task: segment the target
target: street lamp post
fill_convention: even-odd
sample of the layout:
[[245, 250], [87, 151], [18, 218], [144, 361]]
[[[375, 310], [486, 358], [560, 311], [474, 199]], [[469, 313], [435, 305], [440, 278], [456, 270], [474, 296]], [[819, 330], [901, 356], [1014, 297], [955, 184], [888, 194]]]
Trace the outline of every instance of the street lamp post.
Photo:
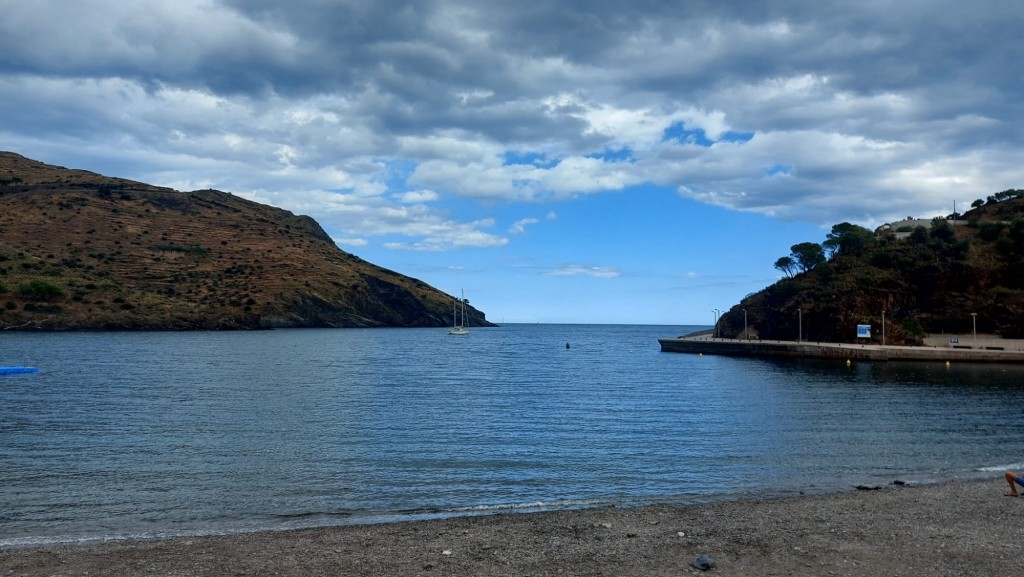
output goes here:
[[749, 340], [748, 332], [747, 327], [747, 311], [744, 307], [743, 311], [744, 315], [744, 338], [745, 340]]
[[802, 340], [802, 310], [798, 308], [798, 343], [803, 341]]
[[883, 309], [882, 314], [882, 344], [884, 347], [885, 343], [885, 312]]
[[977, 342], [976, 323], [976, 319], [977, 313], [971, 313], [972, 319], [972, 330], [974, 345], [973, 343], [973, 348], [977, 349]]
[[713, 309], [712, 311], [715, 315], [715, 318], [713, 330], [713, 338], [717, 338], [718, 332], [718, 321], [719, 315], [721, 311], [717, 309]]

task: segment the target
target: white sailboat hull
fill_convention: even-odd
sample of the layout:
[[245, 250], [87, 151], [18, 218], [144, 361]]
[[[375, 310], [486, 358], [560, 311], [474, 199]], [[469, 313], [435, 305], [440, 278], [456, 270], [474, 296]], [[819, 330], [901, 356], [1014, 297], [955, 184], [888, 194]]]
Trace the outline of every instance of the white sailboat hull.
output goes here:
[[448, 335], [469, 335], [469, 328], [465, 327], [465, 303], [464, 292], [459, 302], [461, 305], [461, 323], [458, 314], [458, 309], [453, 302], [453, 326], [448, 331]]

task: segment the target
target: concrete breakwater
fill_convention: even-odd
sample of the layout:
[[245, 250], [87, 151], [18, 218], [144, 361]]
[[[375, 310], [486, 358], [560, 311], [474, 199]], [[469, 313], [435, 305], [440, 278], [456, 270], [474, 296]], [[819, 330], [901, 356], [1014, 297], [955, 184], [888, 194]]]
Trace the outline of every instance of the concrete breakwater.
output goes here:
[[740, 340], [696, 336], [659, 339], [662, 352], [735, 356], [820, 358], [859, 361], [925, 361], [950, 362], [1024, 363], [1024, 351], [1020, 351], [903, 346], [785, 341]]

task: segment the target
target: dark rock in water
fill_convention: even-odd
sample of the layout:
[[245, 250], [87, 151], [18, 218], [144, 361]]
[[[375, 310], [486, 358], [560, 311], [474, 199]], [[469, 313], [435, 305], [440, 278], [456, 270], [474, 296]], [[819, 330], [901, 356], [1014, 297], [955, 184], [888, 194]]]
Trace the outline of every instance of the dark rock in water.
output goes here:
[[880, 486], [876, 485], [857, 485], [856, 488], [858, 490], [880, 490], [881, 488]]
[[706, 571], [711, 569], [716, 566], [716, 562], [711, 558], [706, 555], [702, 554], [692, 561], [690, 565], [694, 568], [702, 571]]

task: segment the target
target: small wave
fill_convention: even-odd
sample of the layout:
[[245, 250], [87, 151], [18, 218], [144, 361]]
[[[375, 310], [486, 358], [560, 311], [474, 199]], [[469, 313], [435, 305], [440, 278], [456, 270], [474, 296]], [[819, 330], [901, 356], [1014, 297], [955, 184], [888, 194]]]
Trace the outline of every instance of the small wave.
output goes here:
[[979, 472], [1001, 472], [1009, 470], [1019, 471], [1024, 469], [1024, 463], [1015, 463], [1013, 464], [981, 467], [975, 470]]
[[273, 515], [273, 519], [282, 522], [286, 522], [301, 521], [309, 519], [327, 518], [334, 519], [343, 519], [358, 514], [358, 511], [344, 510], [334, 510], [330, 511], [313, 511], [289, 513], [284, 513]]
[[485, 513], [490, 512], [513, 511], [530, 511], [556, 509], [569, 509], [593, 507], [603, 505], [604, 502], [589, 500], [564, 500], [560, 501], [541, 501], [521, 503], [489, 504], [477, 505], [452, 509], [452, 513], [475, 512]]
[[127, 533], [120, 534], [69, 536], [37, 536], [0, 539], [0, 550], [9, 549], [32, 548], [59, 545], [85, 545], [109, 542], [137, 540], [145, 540], [218, 535], [229, 534], [223, 531], [171, 531]]

